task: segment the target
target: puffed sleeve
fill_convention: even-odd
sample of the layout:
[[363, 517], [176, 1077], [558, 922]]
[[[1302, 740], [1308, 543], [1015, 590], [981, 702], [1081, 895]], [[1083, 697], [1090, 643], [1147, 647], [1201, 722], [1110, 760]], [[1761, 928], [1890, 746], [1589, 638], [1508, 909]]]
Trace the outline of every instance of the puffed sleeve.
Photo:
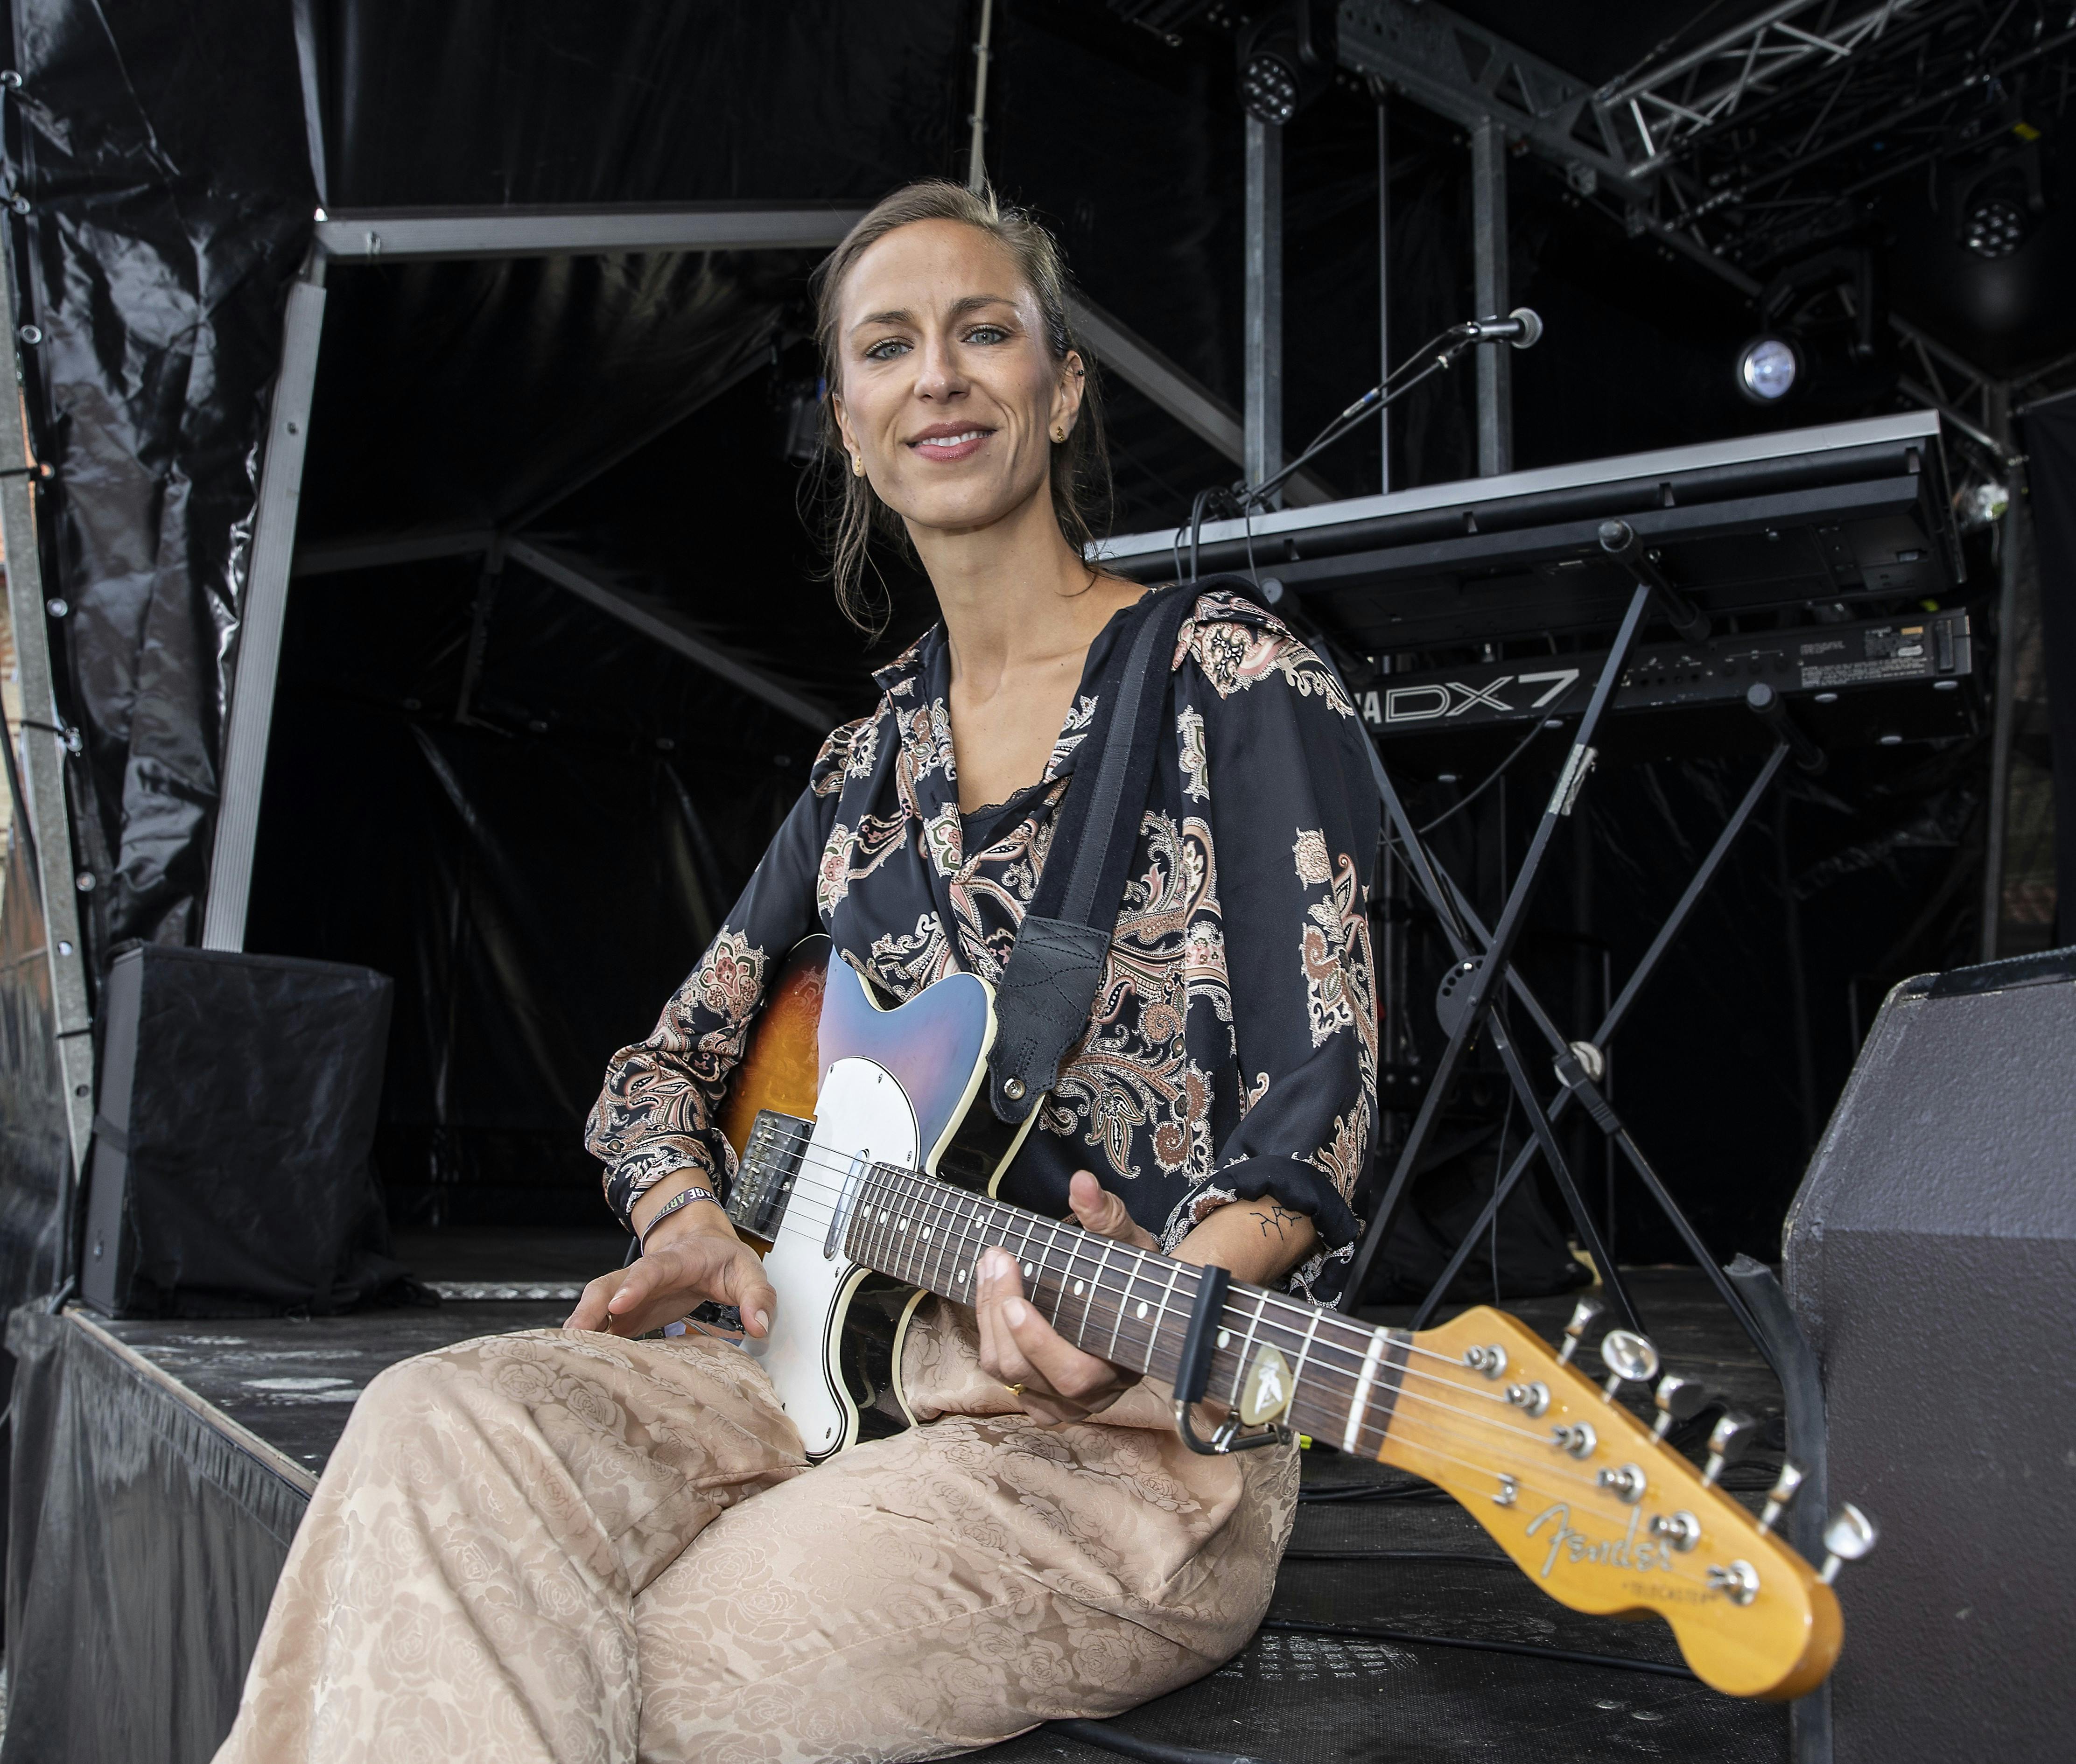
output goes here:
[[1199, 1219], [1220, 1201], [1268, 1197], [1314, 1218], [1323, 1253], [1297, 1277], [1304, 1286], [1322, 1285], [1329, 1265], [1346, 1260], [1358, 1231], [1351, 1207], [1375, 1137], [1379, 1028], [1368, 907], [1379, 840], [1381, 809], [1355, 711], [1325, 664], [1277, 621], [1246, 604], [1227, 604], [1224, 616], [1185, 628], [1185, 657], [1176, 678], [1185, 749], [1195, 740], [1207, 791], [1241, 1092], [1239, 1118], [1216, 1148], [1214, 1167], [1194, 1208]]
[[816, 758], [808, 787], [778, 831], [708, 948], [666, 1005], [650, 1037], [613, 1055], [585, 1131], [586, 1148], [606, 1165], [605, 1198], [624, 1226], [643, 1193], [674, 1173], [688, 1168], [704, 1173], [724, 1197], [735, 1158], [717, 1124], [726, 1091], [770, 983], [795, 943], [818, 928], [816, 879], [853, 741], [869, 720], [837, 729]]

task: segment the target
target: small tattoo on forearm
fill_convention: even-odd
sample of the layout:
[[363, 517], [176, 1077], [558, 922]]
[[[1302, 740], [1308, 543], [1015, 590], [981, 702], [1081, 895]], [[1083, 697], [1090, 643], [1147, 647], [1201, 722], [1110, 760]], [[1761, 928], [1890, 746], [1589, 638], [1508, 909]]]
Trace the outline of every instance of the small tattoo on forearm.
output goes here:
[[1265, 1239], [1273, 1227], [1279, 1240], [1285, 1238], [1285, 1223], [1294, 1225], [1306, 1219], [1307, 1215], [1284, 1207], [1281, 1204], [1271, 1202], [1266, 1214], [1257, 1214], [1261, 1234]]

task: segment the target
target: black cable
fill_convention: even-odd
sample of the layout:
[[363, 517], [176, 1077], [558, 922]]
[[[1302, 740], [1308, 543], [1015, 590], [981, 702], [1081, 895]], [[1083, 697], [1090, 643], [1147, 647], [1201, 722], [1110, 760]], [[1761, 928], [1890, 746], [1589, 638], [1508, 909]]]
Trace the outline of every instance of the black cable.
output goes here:
[[1486, 1552], [1453, 1552], [1428, 1550], [1359, 1549], [1344, 1550], [1316, 1550], [1285, 1549], [1283, 1561], [1314, 1561], [1396, 1560], [1512, 1567], [1515, 1565], [1509, 1557]]
[[1065, 1719], [1048, 1723], [1052, 1729], [1102, 1748], [1154, 1764], [1268, 1764], [1252, 1755], [1202, 1749], [1147, 1740], [1107, 1723], [1083, 1719]]
[[1300, 1490], [1297, 1498], [1300, 1504], [1364, 1500], [1451, 1499], [1445, 1492], [1426, 1484], [1407, 1485], [1364, 1483], [1335, 1487]]
[[1538, 719], [1521, 741], [1480, 782], [1452, 806], [1414, 830], [1422, 836], [1461, 811], [1497, 782], [1526, 752], [1530, 745], [1547, 725], [1546, 720]]
[[1270, 1621], [1260, 1625], [1263, 1631], [1318, 1634], [1351, 1639], [1370, 1639], [1493, 1652], [1695, 1680], [1696, 1675], [1684, 1666], [1628, 1657], [1607, 1656], [1523, 1643], [1414, 1633], [1371, 1626]]

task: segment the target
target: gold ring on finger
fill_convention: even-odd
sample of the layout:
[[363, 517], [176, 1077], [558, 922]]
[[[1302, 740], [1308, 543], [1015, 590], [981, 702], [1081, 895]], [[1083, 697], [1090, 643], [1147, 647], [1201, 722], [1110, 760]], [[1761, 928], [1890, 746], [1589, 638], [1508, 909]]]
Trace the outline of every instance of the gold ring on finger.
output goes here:
[[1020, 1398], [1026, 1388], [1024, 1383], [1019, 1382], [1005, 1384], [1003, 1388], [1013, 1397]]

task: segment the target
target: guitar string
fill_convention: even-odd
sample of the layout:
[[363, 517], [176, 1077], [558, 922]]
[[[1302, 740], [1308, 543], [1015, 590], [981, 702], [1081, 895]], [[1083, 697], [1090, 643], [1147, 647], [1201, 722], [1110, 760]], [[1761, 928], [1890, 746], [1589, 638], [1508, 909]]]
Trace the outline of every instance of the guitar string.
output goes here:
[[[932, 1243], [931, 1251], [916, 1252], [926, 1273], [930, 1256], [936, 1256], [940, 1273], [943, 1257], [951, 1240], [943, 1232], [945, 1210], [962, 1199], [973, 1204], [976, 1210], [958, 1222], [958, 1237], [961, 1239], [972, 1235], [972, 1226], [982, 1222], [983, 1236], [987, 1222], [978, 1210], [984, 1207], [995, 1217], [992, 1222], [1000, 1223], [1005, 1210], [1011, 1217], [1025, 1216], [1040, 1220], [1043, 1216], [1027, 1214], [1027, 1210], [1008, 1208], [1002, 1203], [959, 1189], [917, 1172], [906, 1170], [898, 1166], [873, 1164], [867, 1168], [875, 1173], [884, 1172], [886, 1176], [910, 1178], [919, 1185], [927, 1183], [932, 1193], [917, 1197], [932, 1208], [933, 1225], [924, 1226], [917, 1236]], [[1090, 1277], [1098, 1297], [1110, 1297], [1110, 1290], [1104, 1279], [1108, 1255], [1118, 1247], [1115, 1240], [1102, 1239], [1077, 1226], [1054, 1226], [1051, 1221], [1043, 1221], [1055, 1237], [1048, 1251], [1057, 1247], [1057, 1235], [1060, 1230], [1068, 1230], [1082, 1239], [1082, 1244], [1069, 1243], [1066, 1268], [1062, 1271], [1062, 1282], [1073, 1276], [1077, 1262], [1095, 1252], [1086, 1247], [1091, 1244], [1102, 1246], [1095, 1271]], [[1348, 1365], [1337, 1367], [1322, 1363], [1319, 1368], [1322, 1373], [1352, 1380], [1356, 1367], [1367, 1355], [1368, 1339], [1358, 1345], [1339, 1343], [1329, 1337], [1321, 1343], [1315, 1330], [1307, 1331], [1314, 1349], [1322, 1347], [1327, 1352], [1346, 1356]], [[1419, 1378], [1442, 1384], [1458, 1395], [1497, 1403], [1505, 1403], [1506, 1399], [1496, 1391], [1484, 1390], [1453, 1378], [1445, 1379], [1418, 1368], [1402, 1366], [1399, 1369], [1404, 1376]], [[1117, 1293], [1119, 1318], [1112, 1333], [1114, 1344], [1123, 1326], [1125, 1309], [1130, 1305], [1132, 1286], [1145, 1278], [1144, 1256], [1134, 1250], [1141, 1264], [1138, 1269], [1119, 1269], [1123, 1282]], [[1258, 1307], [1256, 1327], [1264, 1324], [1290, 1336], [1300, 1333], [1293, 1325], [1281, 1322], [1268, 1323], [1266, 1315], [1266, 1305]], [[1464, 1413], [1488, 1425], [1505, 1427], [1507, 1424], [1493, 1417], [1478, 1416], [1467, 1409]], [[1306, 1314], [1293, 1304], [1264, 1293], [1268, 1301], [1277, 1302], [1297, 1314]], [[1461, 1366], [1461, 1361], [1447, 1355], [1433, 1354], [1430, 1357], [1443, 1359], [1453, 1368]], [[1542, 1441], [1542, 1436], [1528, 1429], [1509, 1428], [1522, 1436]], [[1080, 1337], [1086, 1337], [1088, 1308], [1085, 1307]], [[1385, 1388], [1396, 1390], [1405, 1388], [1401, 1384]], [[1046, 1262], [1046, 1272], [1050, 1272], [1049, 1252]], [[961, 1242], [959, 1246], [962, 1253], [969, 1246]], [[1054, 1316], [1056, 1322], [1059, 1306], [1054, 1306]], [[826, 1219], [835, 1216], [832, 1214], [822, 1216]], [[795, 1193], [799, 1189], [796, 1179]], [[932, 1284], [926, 1279], [922, 1284]]]
[[[844, 1195], [845, 1184], [805, 1183], [796, 1177], [792, 1189], [796, 1201], [809, 1193], [829, 1201], [829, 1211], [809, 1211], [815, 1222], [825, 1226], [832, 1222]], [[816, 1153], [811, 1144], [812, 1128], [793, 1135], [791, 1143], [800, 1148], [800, 1161], [795, 1168], [804, 1168], [811, 1164], [818, 1168], [842, 1172], [847, 1178], [854, 1167], [851, 1163], [824, 1153]], [[916, 1177], [991, 1207], [1011, 1206], [956, 1186], [920, 1171], [910, 1170], [897, 1165], [868, 1164], [868, 1170], [884, 1169]], [[1314, 1307], [1262, 1288], [1251, 1286], [1249, 1289], [1266, 1293], [1269, 1303], [1308, 1322]], [[1359, 1347], [1329, 1340], [1323, 1344], [1331, 1351], [1347, 1355], [1358, 1366], [1367, 1351], [1367, 1338]], [[1455, 1368], [1464, 1364], [1459, 1357], [1410, 1343], [1409, 1353], [1439, 1360]], [[1507, 1399], [1497, 1391], [1482, 1391], [1464, 1384], [1466, 1393], [1502, 1404]], [[1085, 1234], [1098, 1243], [1115, 1244], [1118, 1240], [1102, 1239], [1092, 1233]], [[1028, 1209], [1014, 1208], [1017, 1213], [1028, 1212]]]
[[[961, 1197], [1013, 1216], [1028, 1216], [1052, 1229], [1072, 1231], [1085, 1244], [1118, 1247], [1118, 1240], [1102, 1238], [1075, 1224], [1047, 1220], [1044, 1216], [960, 1189], [922, 1173], [891, 1165], [873, 1164], [868, 1168], [915, 1179], [943, 1193], [930, 1197], [930, 1204], [940, 1206]], [[1365, 1358], [1371, 1331], [1365, 1330], [1360, 1343], [1347, 1343], [1322, 1337], [1314, 1346], [1346, 1357], [1348, 1364], [1335, 1369], [1351, 1376]], [[1308, 1323], [1317, 1309], [1249, 1285], [1246, 1290], [1260, 1294], [1268, 1304]], [[806, 1195], [834, 1194], [840, 1205], [844, 1188], [796, 1179], [792, 1190], [796, 1203]], [[803, 1155], [803, 1163], [815, 1163], [823, 1168], [843, 1170], [848, 1177], [852, 1165], [828, 1158]], [[1461, 1366], [1459, 1359], [1411, 1344], [1407, 1351], [1441, 1360], [1452, 1368]], [[1098, 1251], [1077, 1247], [1070, 1251], [1067, 1277], [1073, 1277], [1074, 1261], [1082, 1259], [1098, 1260]], [[818, 1224], [827, 1225], [836, 1218], [834, 1208], [824, 1212], [807, 1205], [802, 1211]], [[1460, 1387], [1468, 1393], [1491, 1401], [1505, 1401], [1497, 1393], [1479, 1391], [1468, 1385]], [[1280, 1322], [1274, 1326], [1294, 1336], [1305, 1332], [1298, 1323]], [[1140, 1256], [1150, 1254], [1168, 1263], [1174, 1260], [1156, 1252], [1133, 1251]], [[1360, 1326], [1340, 1325], [1351, 1330]]]
[[[1067, 1266], [1060, 1271], [1062, 1281], [1073, 1276], [1076, 1263], [1094, 1254], [1091, 1246], [1101, 1247], [1101, 1256], [1090, 1280], [1098, 1297], [1113, 1296], [1103, 1277], [1108, 1271], [1104, 1264], [1110, 1252], [1119, 1247], [1115, 1240], [1102, 1239], [1076, 1226], [1044, 1220], [1043, 1217], [956, 1188], [923, 1173], [897, 1166], [874, 1164], [866, 1167], [870, 1173], [865, 1180], [885, 1191], [858, 1209], [855, 1215], [862, 1222], [884, 1230], [888, 1208], [877, 1203], [891, 1200], [898, 1207], [903, 1200], [931, 1208], [933, 1223], [916, 1235], [919, 1240], [929, 1242], [931, 1248], [913, 1250], [925, 1285], [952, 1284], [942, 1280], [944, 1259], [955, 1244], [961, 1257], [973, 1246], [964, 1242], [977, 1223], [982, 1226], [983, 1236], [989, 1224], [998, 1225], [1021, 1216], [1045, 1227], [1053, 1238], [1039, 1258], [1047, 1274], [1052, 1272], [1050, 1254], [1059, 1247], [1058, 1233], [1063, 1230], [1071, 1234], [1067, 1249]], [[1428, 1392], [1413, 1390], [1402, 1384], [1381, 1387], [1391, 1394], [1404, 1394], [1448, 1413], [1542, 1445], [1550, 1443], [1542, 1434], [1446, 1401]], [[1505, 1401], [1495, 1392], [1487, 1391], [1415, 1368], [1403, 1366], [1397, 1368], [1402, 1377], [1415, 1377], [1441, 1385], [1457, 1395], [1501, 1402]], [[1142, 1282], [1158, 1285], [1145, 1276], [1142, 1256], [1139, 1269], [1118, 1269], [1121, 1284], [1115, 1292], [1119, 1310], [1118, 1328], [1113, 1330], [1113, 1342], [1123, 1326], [1124, 1310], [1131, 1304], [1132, 1288]], [[973, 1210], [956, 1221], [956, 1231], [949, 1234], [944, 1228], [948, 1211], [961, 1202], [969, 1203]], [[920, 1189], [927, 1184], [928, 1191], [903, 1197], [892, 1191], [891, 1181], [906, 1178]], [[1323, 1344], [1331, 1351], [1347, 1353], [1352, 1359], [1357, 1350], [1330, 1340]], [[1381, 1441], [1387, 1430], [1366, 1421], [1358, 1426], [1358, 1432], [1376, 1430]], [[1279, 1322], [1267, 1325], [1288, 1334], [1298, 1333], [1289, 1325]], [[1462, 1363], [1447, 1355], [1435, 1355], [1455, 1368]], [[931, 1258], [937, 1260], [936, 1280], [929, 1279]], [[1087, 1313], [1092, 1307], [1085, 1306], [1082, 1333], [1085, 1337]], [[1144, 1343], [1150, 1360], [1152, 1337]], [[1323, 1367], [1320, 1370], [1330, 1373], [1341, 1369]], [[1260, 1318], [1256, 1326], [1268, 1322], [1264, 1315]], [[1277, 1295], [1263, 1293], [1273, 1301]], [[878, 1219], [871, 1217], [877, 1206]], [[1030, 1228], [1026, 1226], [1027, 1248]], [[853, 1166], [843, 1165], [847, 1173]]]
[[[824, 1170], [841, 1171], [847, 1178], [852, 1172], [853, 1164], [814, 1151], [811, 1143], [812, 1124], [791, 1134], [791, 1143], [801, 1148], [800, 1168], [811, 1164]], [[841, 1205], [845, 1185], [804, 1184], [796, 1177], [793, 1189], [797, 1197], [804, 1188], [820, 1198], [829, 1198], [831, 1210], [810, 1213], [816, 1222], [826, 1225], [833, 1220], [835, 1207]], [[964, 1195], [990, 1206], [1006, 1206], [1010, 1205], [957, 1188], [920, 1171], [907, 1170], [899, 1166], [874, 1164], [868, 1168], [884, 1168], [939, 1185], [955, 1194]], [[1273, 1293], [1268, 1293], [1268, 1302], [1308, 1322], [1314, 1308]], [[1455, 1357], [1414, 1345], [1410, 1351], [1426, 1357], [1439, 1359], [1454, 1367], [1462, 1363]], [[1333, 1343], [1327, 1343], [1334, 1351], [1347, 1353], [1359, 1363], [1367, 1347], [1367, 1340], [1360, 1347], [1351, 1348]], [[1098, 1239], [1098, 1242], [1114, 1243], [1117, 1240]], [[1019, 1213], [1029, 1210], [1014, 1209]]]
[[[961, 1256], [970, 1248], [991, 1247], [965, 1243], [975, 1226], [1002, 1227], [1020, 1218], [1030, 1221], [1025, 1226], [1025, 1250], [1028, 1255], [1032, 1231], [1040, 1226], [1048, 1233], [1048, 1241], [1034, 1258], [1044, 1274], [1052, 1274], [1051, 1256], [1060, 1248], [1059, 1234], [1067, 1232], [1066, 1266], [1058, 1272], [1064, 1285], [1082, 1260], [1095, 1260], [1096, 1269], [1089, 1279], [1097, 1297], [1111, 1296], [1102, 1276], [1109, 1271], [1104, 1264], [1110, 1252], [1120, 1247], [1117, 1240], [1102, 1238], [1077, 1226], [1055, 1221], [955, 1186], [919, 1171], [876, 1163], [867, 1165], [861, 1185], [874, 1185], [881, 1190], [877, 1200], [932, 1209], [934, 1220], [928, 1251], [914, 1251], [925, 1275], [932, 1255], [938, 1261], [937, 1282], [942, 1282], [943, 1259], [955, 1243]], [[1589, 1507], [1600, 1517], [1626, 1525], [1634, 1506], [1612, 1495], [1591, 1471], [1567, 1470], [1543, 1460], [1517, 1459], [1520, 1471], [1516, 1480], [1521, 1487], [1563, 1496], [1563, 1484], [1584, 1491]], [[1380, 1379], [1376, 1382], [1380, 1392], [1424, 1404], [1445, 1417], [1481, 1424], [1546, 1447], [1551, 1442], [1541, 1434], [1448, 1401], [1437, 1395], [1401, 1384], [1393, 1385]], [[1483, 1476], [1497, 1475], [1490, 1464], [1441, 1450], [1439, 1442], [1401, 1442], [1413, 1449]], [[1497, 1392], [1488, 1392], [1406, 1365], [1396, 1368], [1403, 1377], [1418, 1377], [1461, 1394], [1504, 1402]], [[1132, 1288], [1143, 1283], [1158, 1288], [1160, 1283], [1145, 1274], [1143, 1252], [1131, 1251], [1140, 1259], [1140, 1268], [1117, 1269], [1122, 1283], [1115, 1293], [1121, 1313], [1131, 1301]], [[1376, 1433], [1380, 1451], [1390, 1437], [1388, 1422], [1384, 1426], [1365, 1419], [1358, 1424], [1357, 1434]], [[874, 1206], [861, 1207], [854, 1215], [866, 1225], [884, 1227], [888, 1207], [878, 1206], [879, 1219], [871, 1218]], [[1285, 1310], [1302, 1314], [1301, 1306], [1258, 1288], [1259, 1296]], [[855, 1166], [819, 1156], [812, 1160], [825, 1168], [842, 1168], [848, 1177]], [[1259, 1316], [1256, 1322], [1289, 1335], [1298, 1333], [1289, 1324]], [[892, 1183], [904, 1178], [916, 1185], [919, 1192], [903, 1196], [895, 1192]], [[1323, 1344], [1329, 1351], [1352, 1353], [1356, 1351], [1330, 1340]], [[951, 1214], [950, 1210], [963, 1201], [970, 1207], [961, 1218]], [[1452, 1356], [1426, 1351], [1455, 1367], [1462, 1363]], [[819, 1182], [813, 1186], [841, 1197], [841, 1189], [830, 1190]], [[1143, 1344], [1150, 1363], [1152, 1336]], [[943, 1226], [950, 1216], [956, 1228], [948, 1234]], [[796, 1176], [793, 1191], [797, 1200], [800, 1195], [801, 1184]], [[810, 1162], [808, 1149], [803, 1148], [801, 1166]], [[834, 1210], [821, 1216], [824, 1222], [835, 1218]], [[795, 1143], [810, 1138], [804, 1133], [795, 1135]], [[1468, 1443], [1445, 1433], [1452, 1443]], [[1086, 1311], [1093, 1306], [1084, 1306], [1084, 1334]], [[1401, 1340], [1394, 1346], [1409, 1346]]]
[[[1582, 1500], [1601, 1516], [1626, 1524], [1626, 1507], [1617, 1505], [1592, 1472], [1572, 1470], [1542, 1460], [1509, 1459], [1522, 1471], [1516, 1480], [1522, 1484], [1576, 1501]], [[935, 1216], [943, 1218], [942, 1209], [963, 1200], [990, 1206], [997, 1206], [913, 1172], [891, 1166], [874, 1166], [878, 1193], [864, 1197], [869, 1203], [861, 1208], [859, 1216], [882, 1231], [888, 1209], [878, 1203], [891, 1200], [898, 1207], [905, 1198], [893, 1190], [892, 1181], [906, 1177], [920, 1183], [927, 1182], [940, 1193], [904, 1197], [911, 1202], [919, 1200], [940, 1210]], [[1381, 1387], [1393, 1395], [1405, 1395], [1440, 1411], [1443, 1417], [1493, 1426], [1547, 1448], [1552, 1443], [1534, 1432], [1507, 1425], [1497, 1418], [1459, 1407], [1425, 1391], [1409, 1390], [1402, 1385]], [[1508, 1473], [1442, 1449], [1446, 1443], [1467, 1443], [1451, 1431], [1442, 1429], [1443, 1438], [1436, 1442], [1411, 1442], [1413, 1449], [1426, 1451], [1437, 1459], [1487, 1476]], [[949, 1239], [940, 1231], [932, 1237], [931, 1250], [914, 1251], [927, 1274], [927, 1264], [932, 1256], [938, 1256], [940, 1280], [945, 1244], [963, 1236], [982, 1216], [977, 1210], [967, 1215], [957, 1237]], [[1089, 1235], [1073, 1226], [1057, 1226], [1040, 1216], [1015, 1210], [1055, 1236], [1038, 1256], [1041, 1262], [1057, 1245], [1057, 1231], [1065, 1229], [1086, 1239]], [[1364, 1419], [1358, 1426], [1358, 1435], [1376, 1433], [1380, 1451], [1389, 1437], [1389, 1426]], [[1455, 1389], [1466, 1388], [1430, 1374], [1414, 1372], [1413, 1368], [1400, 1368], [1401, 1372], [1410, 1372]], [[1131, 1286], [1143, 1276], [1131, 1274], [1119, 1297], [1121, 1304], [1129, 1301]], [[1075, 1252], [1070, 1251], [1069, 1267], [1061, 1276], [1072, 1272]], [[1116, 1247], [1112, 1240], [1095, 1239], [1112, 1249]], [[1094, 1279], [1102, 1292], [1100, 1268]], [[1146, 1343], [1150, 1360], [1151, 1337]]]

